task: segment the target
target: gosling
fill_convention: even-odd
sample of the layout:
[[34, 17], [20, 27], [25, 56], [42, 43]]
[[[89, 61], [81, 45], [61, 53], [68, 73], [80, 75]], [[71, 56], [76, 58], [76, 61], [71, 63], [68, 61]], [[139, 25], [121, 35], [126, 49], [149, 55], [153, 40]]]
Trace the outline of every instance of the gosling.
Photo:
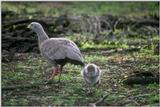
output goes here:
[[82, 77], [86, 83], [90, 85], [91, 86], [95, 85], [96, 84], [100, 84], [100, 81], [101, 71], [97, 65], [93, 64], [87, 64], [81, 72]]

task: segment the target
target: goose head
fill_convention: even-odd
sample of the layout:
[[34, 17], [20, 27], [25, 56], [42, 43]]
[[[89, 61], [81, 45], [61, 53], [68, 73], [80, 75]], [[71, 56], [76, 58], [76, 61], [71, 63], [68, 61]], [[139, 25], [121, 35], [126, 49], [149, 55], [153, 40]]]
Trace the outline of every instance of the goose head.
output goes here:
[[31, 23], [26, 27], [32, 30], [37, 33], [43, 30], [43, 28], [41, 24], [37, 22], [33, 22]]

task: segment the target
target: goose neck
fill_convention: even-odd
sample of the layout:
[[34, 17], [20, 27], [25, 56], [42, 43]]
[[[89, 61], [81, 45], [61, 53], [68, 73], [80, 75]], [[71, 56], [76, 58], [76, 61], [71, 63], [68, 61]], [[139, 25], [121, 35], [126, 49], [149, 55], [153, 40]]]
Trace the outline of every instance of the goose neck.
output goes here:
[[40, 44], [44, 41], [48, 39], [49, 39], [49, 38], [45, 31], [42, 29], [41, 31], [37, 32], [39, 43]]

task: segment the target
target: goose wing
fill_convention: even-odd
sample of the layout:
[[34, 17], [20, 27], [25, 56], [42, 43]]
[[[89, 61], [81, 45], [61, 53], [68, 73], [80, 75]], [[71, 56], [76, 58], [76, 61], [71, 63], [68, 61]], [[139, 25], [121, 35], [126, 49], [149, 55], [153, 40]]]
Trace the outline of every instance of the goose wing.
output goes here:
[[68, 41], [67, 43], [63, 45], [66, 50], [67, 55], [66, 56], [67, 58], [75, 60], [82, 62], [83, 62], [83, 58], [81, 53], [79, 49], [75, 43], [71, 41]]
[[83, 59], [79, 49], [75, 43], [67, 39], [63, 38], [52, 38], [48, 40], [47, 40], [40, 46], [41, 54], [48, 59], [54, 61], [54, 60], [58, 60], [68, 58], [72, 60], [74, 60], [78, 61], [83, 62]]

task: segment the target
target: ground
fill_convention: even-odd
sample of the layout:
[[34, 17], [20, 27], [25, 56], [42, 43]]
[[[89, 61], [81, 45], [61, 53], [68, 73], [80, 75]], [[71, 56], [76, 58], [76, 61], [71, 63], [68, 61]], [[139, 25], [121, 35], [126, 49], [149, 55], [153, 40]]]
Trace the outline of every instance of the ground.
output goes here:
[[38, 54], [32, 53], [26, 54], [22, 54], [17, 55], [18, 60], [8, 63], [2, 63], [2, 87], [13, 86], [17, 85], [38, 84], [42, 84], [37, 87], [25, 88], [19, 88], [12, 90], [2, 90], [2, 105], [28, 105], [32, 106], [39, 105], [65, 105], [69, 106], [73, 105], [77, 106], [78, 105], [88, 105], [95, 102], [105, 95], [108, 97], [101, 103], [98, 105], [111, 105], [109, 106], [118, 105], [130, 105], [134, 106], [141, 105], [158, 105], [159, 98], [158, 91], [158, 84], [154, 83], [146, 85], [127, 85], [123, 84], [123, 80], [128, 77], [126, 77], [129, 72], [136, 70], [140, 70], [147, 71], [147, 70], [154, 71], [158, 71], [158, 56], [156, 55], [152, 56], [153, 53], [151, 51], [146, 53], [142, 52], [122, 53], [117, 52], [112, 54], [107, 54], [108, 51], [100, 51], [104, 53], [93, 51], [82, 52], [85, 57], [86, 63], [94, 63], [98, 65], [102, 71], [101, 85], [97, 86], [91, 88], [91, 93], [88, 89], [88, 86], [86, 86], [80, 74], [81, 68], [80, 66], [76, 66], [69, 64], [66, 65], [62, 74], [62, 78], [60, 83], [57, 82], [57, 77], [53, 80], [54, 82], [48, 85], [43, 85], [44, 81], [48, 79], [51, 73], [52, 67], [45, 59]]

